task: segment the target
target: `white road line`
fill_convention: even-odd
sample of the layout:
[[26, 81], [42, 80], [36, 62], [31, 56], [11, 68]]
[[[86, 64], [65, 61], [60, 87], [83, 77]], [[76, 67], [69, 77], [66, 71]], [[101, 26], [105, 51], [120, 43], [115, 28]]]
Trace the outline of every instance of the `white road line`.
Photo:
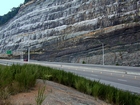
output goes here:
[[127, 82], [127, 80], [121, 79], [117, 79], [120, 81]]

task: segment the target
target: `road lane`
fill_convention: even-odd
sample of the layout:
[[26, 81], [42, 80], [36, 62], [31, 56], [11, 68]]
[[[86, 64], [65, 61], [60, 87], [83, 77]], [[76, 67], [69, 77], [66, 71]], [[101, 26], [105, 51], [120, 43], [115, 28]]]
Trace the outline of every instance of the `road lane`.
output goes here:
[[[93, 72], [87, 72], [81, 71], [81, 72], [73, 70], [67, 69], [68, 70], [64, 69], [67, 71], [72, 72], [79, 75], [84, 77], [84, 76], [93, 78], [91, 77], [93, 77], [99, 80], [103, 80], [110, 81], [114, 82], [128, 85], [133, 86], [140, 87], [140, 79], [133, 79], [126, 77], [128, 76], [122, 77], [122, 75], [120, 74], [115, 75], [117, 74], [111, 74], [113, 75], [107, 74], [109, 75], [102, 73], [98, 72], [94, 73], [96, 72], [92, 73]], [[126, 73], [125, 75], [127, 75]]]
[[[138, 75], [134, 76], [136, 75], [127, 74], [123, 73], [114, 73], [113, 71], [113, 73], [102, 71], [96, 71], [92, 70], [92, 71], [80, 69], [75, 69], [75, 70], [68, 68], [70, 69], [67, 69], [67, 71], [72, 72], [81, 76], [84, 77], [94, 80], [100, 81], [104, 82], [103, 81], [107, 84], [112, 83], [109, 85], [116, 87], [120, 89], [128, 90], [132, 92], [140, 93], [140, 76]], [[62, 68], [65, 70], [66, 70], [64, 67]]]
[[80, 76], [85, 77], [88, 79], [95, 80], [100, 82], [104, 84], [110, 85], [120, 89], [127, 90], [135, 93], [139, 93], [140, 95], [140, 84], [139, 80], [134, 82], [135, 81], [131, 81], [117, 78], [113, 77], [111, 77], [107, 76], [109, 77], [105, 76], [105, 77], [100, 75], [94, 76], [96, 75], [92, 75], [88, 73], [89, 74], [84, 73], [74, 72]]

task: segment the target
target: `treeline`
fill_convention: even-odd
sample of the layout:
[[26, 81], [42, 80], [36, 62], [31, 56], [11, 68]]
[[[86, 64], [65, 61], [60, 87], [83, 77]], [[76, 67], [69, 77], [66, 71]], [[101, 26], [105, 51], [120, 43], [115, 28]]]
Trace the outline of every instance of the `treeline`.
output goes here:
[[18, 12], [20, 8], [21, 7], [15, 7], [17, 8], [14, 7], [11, 11], [6, 14], [2, 16], [0, 16], [0, 25], [3, 25], [4, 24], [14, 17]]
[[[0, 26], [4, 24], [10, 20], [17, 14], [19, 10], [21, 5], [17, 7], [14, 7], [10, 10], [12, 11], [10, 11], [6, 14], [2, 16], [0, 16]], [[25, 0], [24, 3], [24, 4], [30, 1], [32, 0]]]
[[30, 1], [33, 1], [31, 0], [25, 0], [24, 3], [24, 4]]

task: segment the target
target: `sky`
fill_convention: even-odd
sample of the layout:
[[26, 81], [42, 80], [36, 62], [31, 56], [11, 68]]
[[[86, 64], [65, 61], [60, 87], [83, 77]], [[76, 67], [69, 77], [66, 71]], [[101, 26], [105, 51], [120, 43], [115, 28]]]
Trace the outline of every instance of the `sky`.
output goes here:
[[4, 16], [3, 15], [8, 13], [10, 11], [12, 11], [10, 10], [14, 7], [17, 7], [25, 1], [23, 0], [0, 0], [0, 16]]

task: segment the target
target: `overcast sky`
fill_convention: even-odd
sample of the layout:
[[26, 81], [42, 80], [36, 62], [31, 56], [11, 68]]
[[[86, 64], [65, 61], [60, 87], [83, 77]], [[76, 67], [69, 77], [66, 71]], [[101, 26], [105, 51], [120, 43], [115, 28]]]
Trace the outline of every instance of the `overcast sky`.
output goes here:
[[1, 16], [9, 12], [13, 7], [17, 7], [25, 1], [23, 0], [0, 0], [0, 16]]

